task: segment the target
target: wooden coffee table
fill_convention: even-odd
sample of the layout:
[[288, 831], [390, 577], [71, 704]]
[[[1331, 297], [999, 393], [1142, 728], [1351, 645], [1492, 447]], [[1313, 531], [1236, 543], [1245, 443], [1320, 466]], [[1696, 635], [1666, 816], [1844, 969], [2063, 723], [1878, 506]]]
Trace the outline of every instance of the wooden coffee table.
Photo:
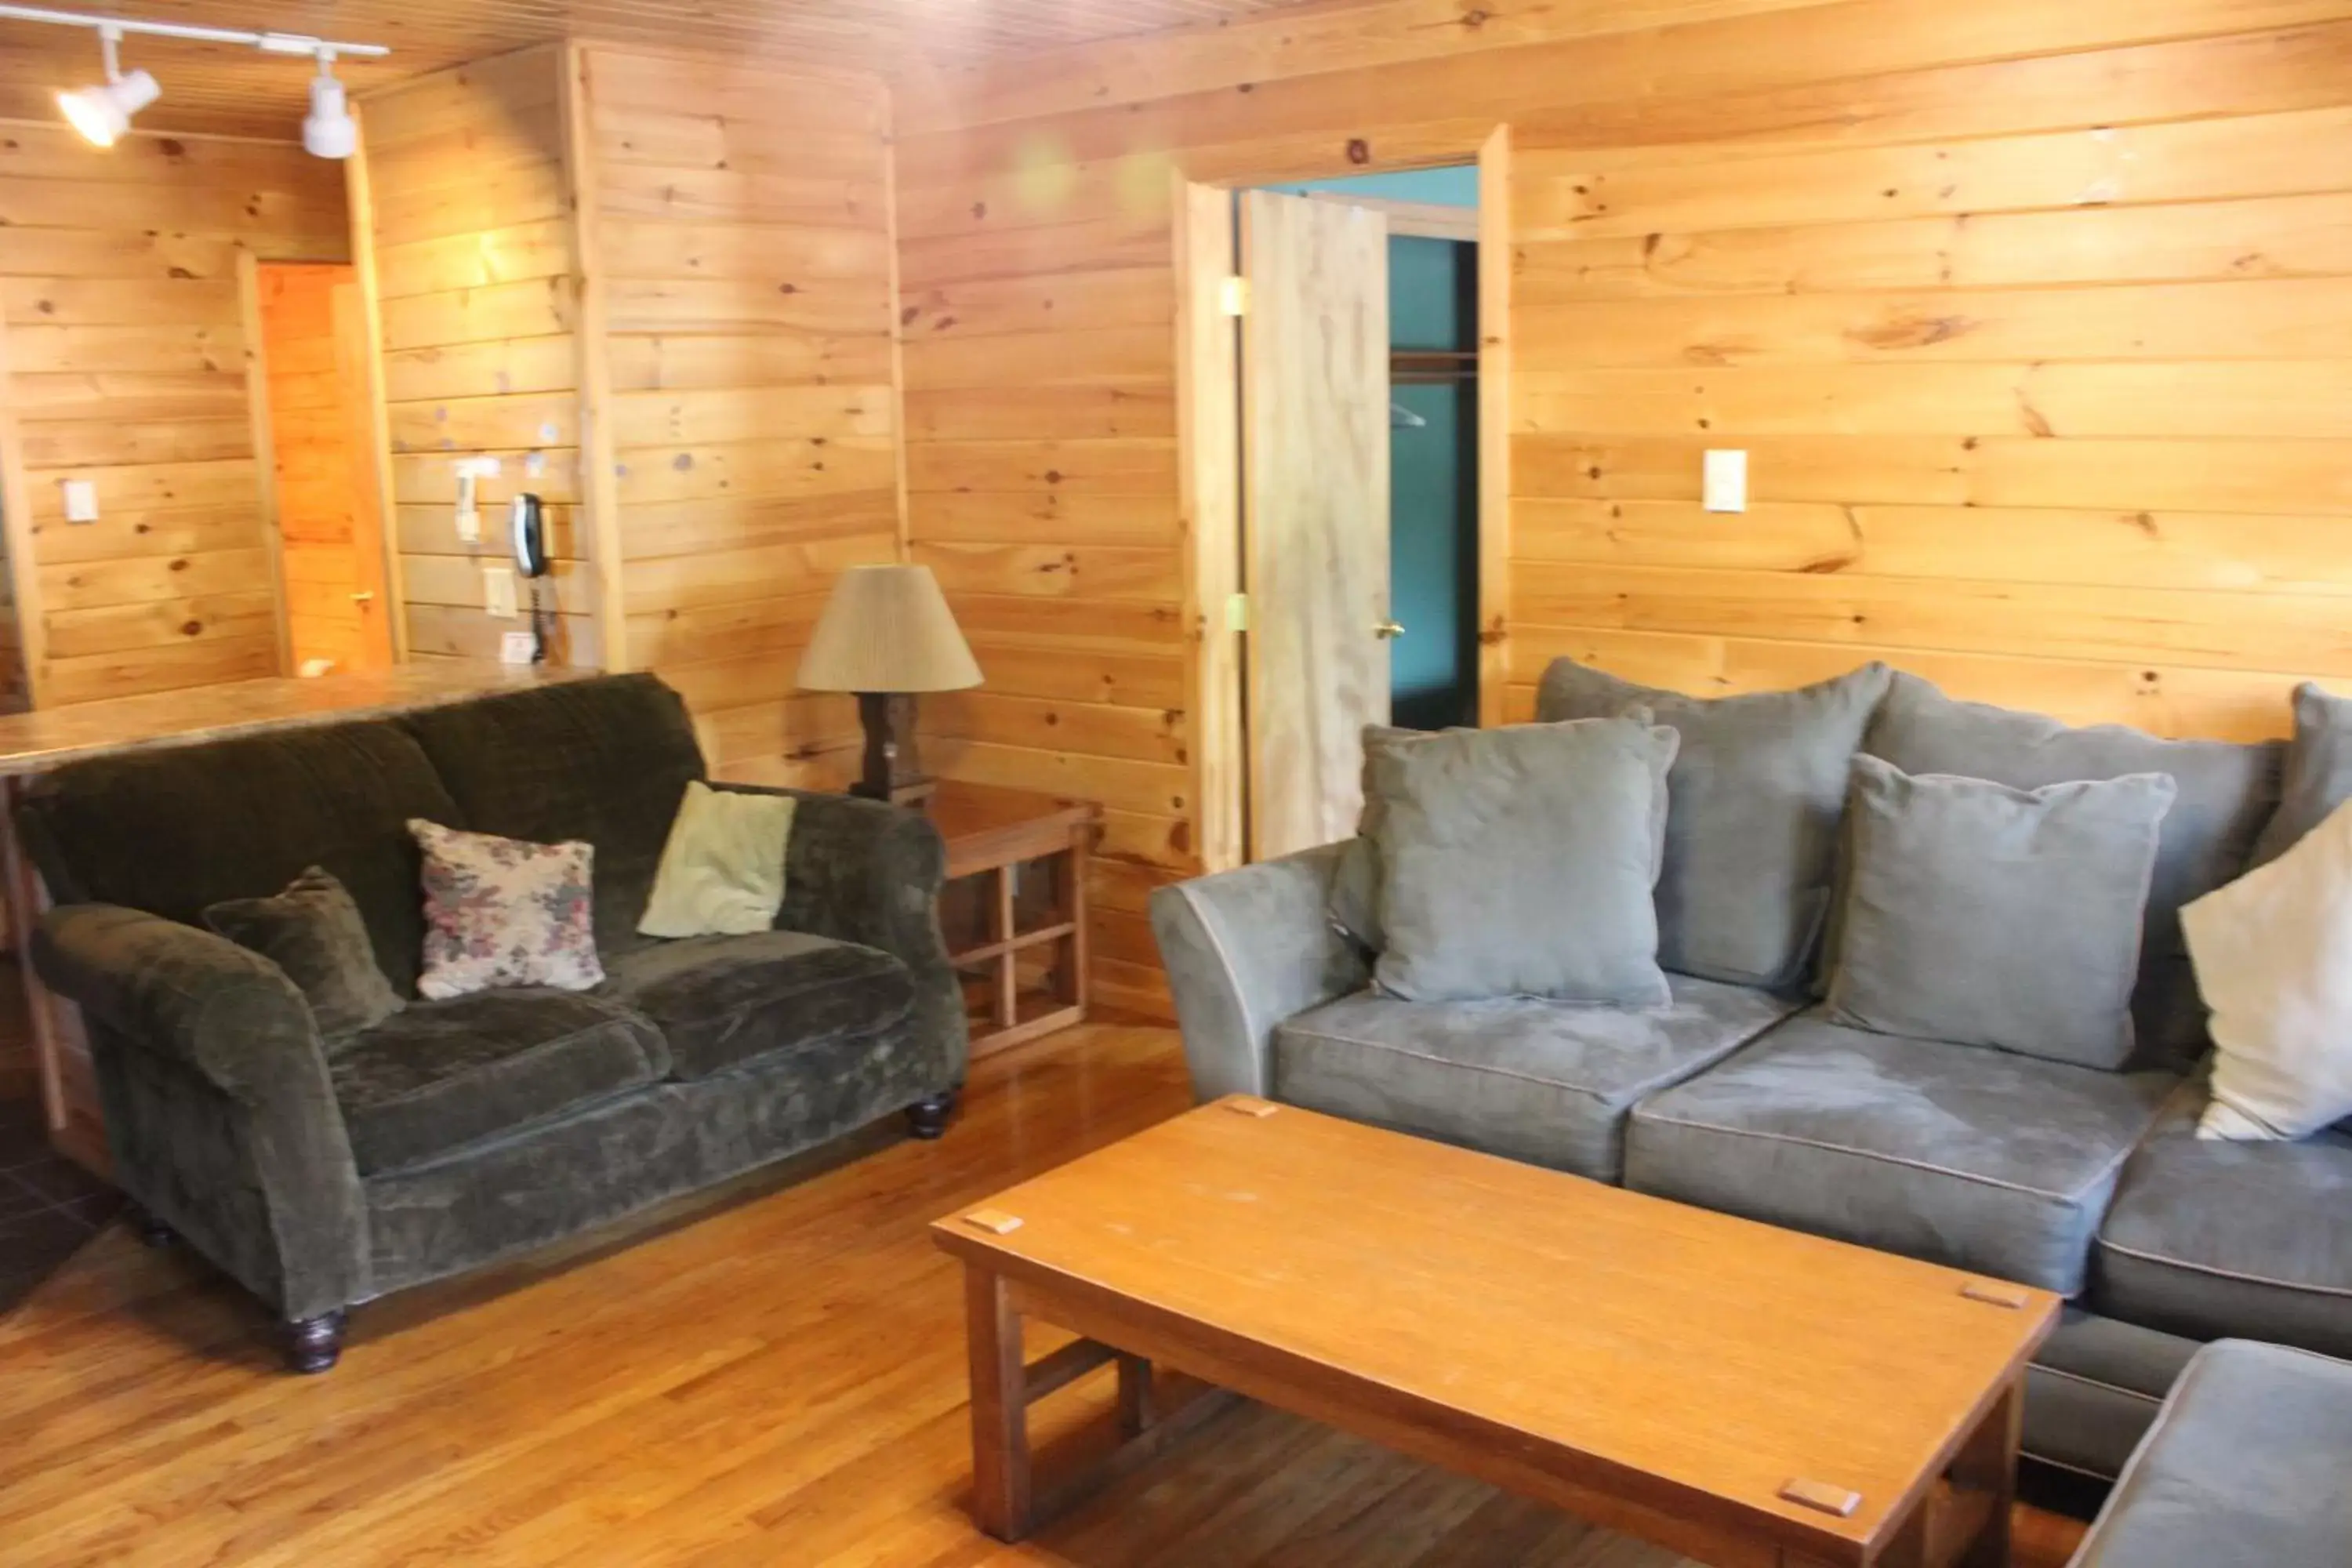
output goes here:
[[[1152, 1363], [1340, 1428], [1725, 1568], [2006, 1563], [2024, 1367], [2060, 1311], [2053, 1294], [1771, 1227], [1263, 1100], [1214, 1101], [935, 1224], [936, 1241], [967, 1266], [976, 1520], [992, 1536], [1016, 1541], [1076, 1489], [1041, 1492], [1031, 1478], [1026, 1405], [1107, 1361], [1119, 1365], [1119, 1421], [1136, 1453], [1150, 1453], [1193, 1423], [1193, 1412], [1154, 1421]], [[1024, 1364], [1020, 1322], [1029, 1313], [1083, 1336], [1034, 1364]]]

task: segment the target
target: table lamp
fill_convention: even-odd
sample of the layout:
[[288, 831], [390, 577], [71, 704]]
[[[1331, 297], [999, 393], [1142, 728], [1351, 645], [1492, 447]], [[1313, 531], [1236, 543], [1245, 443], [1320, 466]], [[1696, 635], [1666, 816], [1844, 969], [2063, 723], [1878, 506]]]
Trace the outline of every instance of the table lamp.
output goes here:
[[865, 738], [862, 775], [850, 793], [904, 805], [929, 795], [934, 783], [922, 773], [917, 747], [915, 693], [968, 689], [982, 682], [980, 670], [929, 569], [922, 565], [877, 564], [851, 566], [841, 572], [799, 666], [797, 683], [803, 689], [856, 693]]

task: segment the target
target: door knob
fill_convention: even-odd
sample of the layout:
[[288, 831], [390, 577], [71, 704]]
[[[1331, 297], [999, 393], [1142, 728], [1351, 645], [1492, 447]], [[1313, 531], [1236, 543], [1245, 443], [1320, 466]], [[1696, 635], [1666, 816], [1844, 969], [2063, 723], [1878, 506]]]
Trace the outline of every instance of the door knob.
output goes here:
[[1383, 620], [1376, 625], [1374, 630], [1375, 636], [1382, 639], [1393, 639], [1404, 635], [1405, 629], [1401, 624], [1393, 620]]

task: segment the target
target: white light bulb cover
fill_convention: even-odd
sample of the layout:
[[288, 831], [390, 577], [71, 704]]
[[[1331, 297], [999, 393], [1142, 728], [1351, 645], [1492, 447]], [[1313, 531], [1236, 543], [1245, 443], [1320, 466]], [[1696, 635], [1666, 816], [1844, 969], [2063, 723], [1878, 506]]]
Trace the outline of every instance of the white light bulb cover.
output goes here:
[[104, 84], [96, 84], [57, 94], [59, 108], [71, 125], [86, 139], [101, 147], [110, 146], [128, 130], [132, 117], [160, 98], [160, 86], [151, 73], [142, 69], [121, 75]]
[[311, 155], [338, 161], [352, 156], [357, 147], [357, 126], [349, 114], [344, 87], [330, 76], [321, 75], [312, 79], [310, 90], [310, 110], [303, 123], [303, 145]]

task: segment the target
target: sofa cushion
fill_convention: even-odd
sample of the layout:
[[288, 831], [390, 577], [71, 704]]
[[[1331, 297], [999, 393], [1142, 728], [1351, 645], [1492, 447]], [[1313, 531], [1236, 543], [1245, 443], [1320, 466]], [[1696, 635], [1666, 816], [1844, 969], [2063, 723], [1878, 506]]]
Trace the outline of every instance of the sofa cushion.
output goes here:
[[1675, 732], [1634, 718], [1444, 732], [1370, 748], [1366, 773], [1379, 808], [1367, 814], [1381, 876], [1379, 907], [1385, 944], [1374, 968], [1377, 983], [1387, 994], [1421, 1002], [1521, 995], [1630, 1005], [1664, 1006], [1669, 994], [1659, 965], [1653, 892], [1668, 804], [1664, 780], [1679, 741]]
[[2103, 1311], [2194, 1339], [2244, 1337], [2276, 1341], [2336, 1355], [2352, 1356], [2352, 1131], [2332, 1130], [2298, 1142], [2241, 1142], [2196, 1137], [2197, 1102], [2178, 1104], [2126, 1165], [2111, 1211], [2098, 1234], [2093, 1300]]
[[2266, 864], [2284, 853], [2352, 796], [2352, 699], [2333, 696], [2312, 682], [2299, 685], [2291, 699], [2295, 729], [2285, 755], [2279, 806], [2260, 835], [2252, 854], [2254, 864]]
[[546, 989], [484, 991], [452, 1000], [418, 1002], [374, 1027], [352, 1037], [331, 1056], [329, 1067], [359, 1172], [366, 1175], [422, 1164], [486, 1139], [504, 1136], [596, 1101], [658, 1081], [668, 1068], [668, 1055], [659, 1031], [646, 1019], [598, 998]]
[[199, 926], [205, 907], [226, 900], [275, 895], [311, 866], [320, 867], [342, 883], [359, 908], [379, 968], [403, 995], [414, 995], [423, 937], [418, 852], [404, 826], [411, 816], [450, 820], [457, 808], [423, 750], [395, 724], [373, 721], [291, 730], [192, 746], [128, 753], [68, 765], [33, 784], [19, 814], [31, 849], [56, 901], [116, 903]]
[[2074, 1568], [2215, 1568], [2231, 1563], [2278, 1568], [2339, 1568], [2352, 1561], [2352, 1491], [2342, 1483], [2352, 1464], [2352, 1364], [2279, 1346], [2231, 1340], [2209, 1345], [2190, 1363], [2150, 1431], [2130, 1460], [2074, 1563]]
[[2025, 1453], [2087, 1475], [2112, 1478], [2119, 1473], [2158, 1411], [2162, 1399], [2201, 1344], [2070, 1305], [2053, 1333], [2037, 1349], [2028, 1373], [2023, 1440]]
[[901, 961], [877, 949], [795, 931], [770, 931], [750, 935], [688, 938], [646, 946], [613, 961], [602, 996], [655, 1020], [666, 1037], [674, 1077], [687, 1081], [719, 1073], [762, 1056], [848, 1038], [869, 1037], [901, 1024], [913, 1006], [913, 979]]
[[1627, 1131], [1626, 1184], [1637, 1190], [2074, 1295], [2083, 1289], [2090, 1244], [2124, 1160], [2180, 1080], [2167, 1072], [2114, 1073], [1975, 1047], [1867, 1033], [1830, 1023], [1816, 1010], [1791, 1020], [1722, 1064], [1637, 1105]]
[[1285, 1101], [1612, 1182], [1621, 1173], [1623, 1121], [1635, 1100], [1717, 1061], [1787, 1015], [1794, 1005], [1761, 991], [1671, 975], [1672, 1005], [1644, 1012], [1586, 1006], [1528, 998], [1423, 1004], [1360, 993], [1299, 1015], [1276, 1029], [1272, 1091]]
[[1865, 736], [1864, 749], [1911, 773], [1948, 773], [1991, 780], [2026, 790], [2055, 783], [2149, 772], [2170, 774], [2179, 792], [2165, 819], [2147, 910], [2134, 1010], [2139, 1062], [2179, 1067], [2203, 1047], [2204, 1017], [2179, 926], [2180, 906], [2242, 873], [2254, 841], [2277, 803], [2284, 745], [2165, 740], [2118, 725], [2071, 728], [2045, 716], [1950, 700], [1922, 679], [1898, 672]]
[[636, 930], [687, 783], [704, 774], [703, 761], [683, 703], [677, 693], [649, 675], [630, 675], [561, 682], [408, 715], [400, 720], [430, 758], [461, 812], [456, 819], [413, 813], [473, 831], [545, 844], [583, 839], [594, 847], [594, 923], [597, 947], [607, 957], [645, 944]]
[[1797, 690], [1703, 699], [1637, 685], [1562, 658], [1547, 668], [1538, 697], [1537, 718], [1546, 721], [1617, 716], [1639, 706], [1682, 736], [1671, 773], [1664, 868], [1656, 889], [1661, 964], [1670, 970], [1732, 983], [1786, 988], [1806, 982], [1830, 900], [1839, 824], [1843, 811], [1851, 761], [1889, 679], [1888, 668], [1876, 663]]
[[206, 907], [203, 918], [213, 931], [272, 961], [302, 993], [320, 1034], [336, 1037], [369, 1027], [403, 1007], [403, 1000], [378, 966], [365, 923], [347, 888], [322, 868], [312, 866], [273, 897], [226, 900]]
[[2161, 823], [2177, 793], [2172, 779], [2158, 773], [2056, 784], [2028, 791], [1977, 778], [1909, 774], [1875, 757], [1856, 757], [1845, 831], [1849, 855], [1842, 900], [1832, 928], [1827, 1005], [1834, 1021], [1892, 1034], [1993, 1047], [2095, 1068], [2118, 1068], [2133, 1056], [2131, 1005], [2145, 909]]

